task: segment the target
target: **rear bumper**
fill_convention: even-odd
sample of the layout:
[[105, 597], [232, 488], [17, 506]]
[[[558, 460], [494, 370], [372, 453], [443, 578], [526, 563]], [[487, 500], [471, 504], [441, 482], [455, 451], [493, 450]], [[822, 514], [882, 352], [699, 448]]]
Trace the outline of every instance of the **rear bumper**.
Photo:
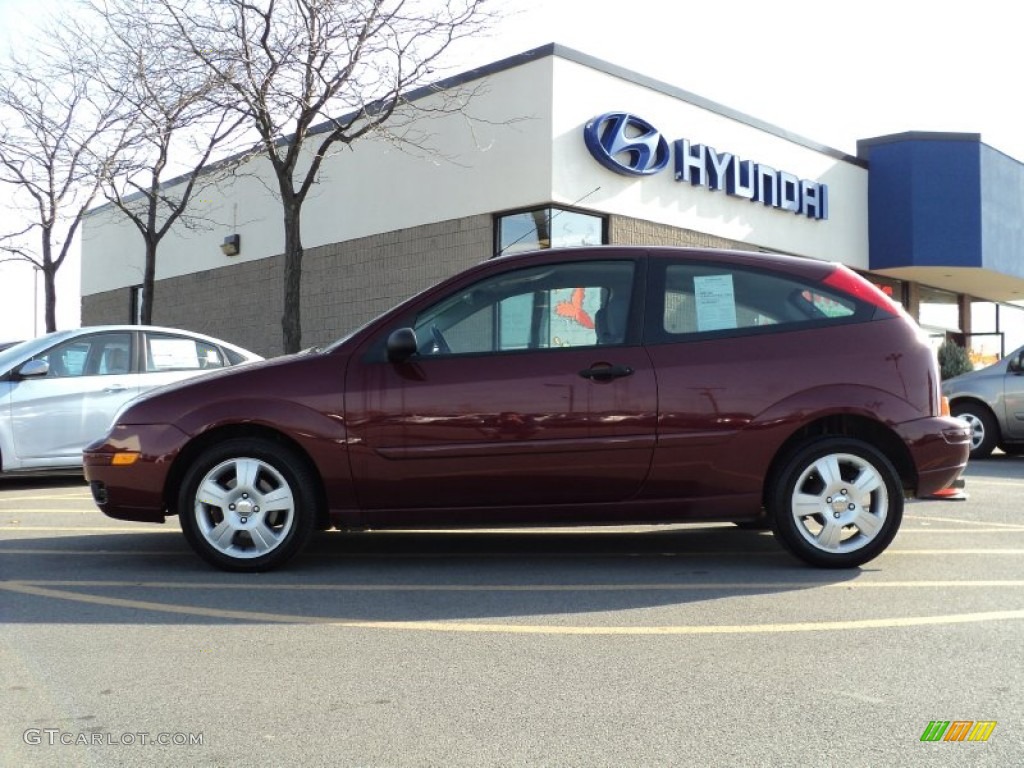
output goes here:
[[915, 496], [925, 497], [950, 486], [959, 478], [967, 464], [970, 448], [970, 430], [961, 420], [950, 417], [929, 417], [900, 425], [899, 431], [909, 449], [917, 474], [917, 486], [913, 490]]

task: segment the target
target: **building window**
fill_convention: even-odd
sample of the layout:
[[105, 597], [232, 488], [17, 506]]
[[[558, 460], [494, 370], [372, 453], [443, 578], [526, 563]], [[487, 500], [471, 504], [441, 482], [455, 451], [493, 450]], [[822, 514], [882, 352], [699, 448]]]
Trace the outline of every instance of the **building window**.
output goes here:
[[557, 247], [600, 245], [607, 243], [607, 229], [605, 217], [556, 207], [546, 207], [530, 210], [503, 214], [497, 217], [495, 255], [507, 255], [519, 252]]
[[926, 286], [920, 286], [919, 321], [920, 325], [932, 334], [942, 335], [943, 331], [961, 332], [960, 308], [958, 294], [952, 292]]
[[970, 304], [970, 332], [966, 336], [966, 346], [971, 360], [976, 368], [984, 367], [1000, 360], [1008, 350], [1004, 349], [1004, 334], [999, 331], [999, 306], [994, 302], [973, 299]]
[[903, 281], [874, 274], [864, 274], [863, 276], [879, 288], [892, 300], [906, 307], [906, 299], [904, 285]]
[[999, 307], [999, 331], [1004, 335], [1004, 354], [1009, 354], [1017, 348], [1024, 345], [1024, 308], [1016, 305], [1002, 304]]

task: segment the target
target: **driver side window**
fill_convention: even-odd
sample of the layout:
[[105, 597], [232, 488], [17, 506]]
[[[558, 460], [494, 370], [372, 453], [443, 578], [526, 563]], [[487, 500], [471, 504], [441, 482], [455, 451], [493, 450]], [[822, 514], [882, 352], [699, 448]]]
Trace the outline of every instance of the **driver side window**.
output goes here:
[[491, 277], [442, 301], [419, 314], [414, 326], [420, 355], [479, 354], [625, 343], [634, 266], [632, 261], [608, 261], [604, 262], [576, 262], [518, 270]]
[[131, 335], [126, 332], [114, 332], [94, 334], [69, 340], [53, 347], [35, 358], [47, 361], [49, 368], [46, 378], [73, 378], [85, 376], [127, 374], [131, 372]]

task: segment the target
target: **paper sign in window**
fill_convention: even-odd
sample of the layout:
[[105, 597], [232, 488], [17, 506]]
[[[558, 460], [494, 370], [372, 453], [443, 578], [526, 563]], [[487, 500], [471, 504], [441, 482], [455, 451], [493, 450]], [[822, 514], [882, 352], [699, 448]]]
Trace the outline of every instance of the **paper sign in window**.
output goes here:
[[195, 342], [190, 340], [182, 339], [151, 339], [150, 344], [150, 352], [152, 360], [153, 369], [160, 370], [198, 369], [200, 365]]
[[735, 297], [732, 275], [694, 276], [694, 287], [698, 332], [737, 328]]

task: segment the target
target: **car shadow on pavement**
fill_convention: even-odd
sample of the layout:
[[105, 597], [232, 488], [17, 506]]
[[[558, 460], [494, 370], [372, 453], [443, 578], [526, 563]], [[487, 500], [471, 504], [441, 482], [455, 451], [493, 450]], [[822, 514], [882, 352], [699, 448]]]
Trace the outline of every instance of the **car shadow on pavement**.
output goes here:
[[0, 542], [0, 582], [7, 622], [46, 623], [259, 623], [504, 621], [563, 622], [573, 615], [597, 614], [614, 623], [616, 612], [656, 610], [663, 607], [692, 614], [693, 623], [700, 623], [701, 604], [735, 598], [740, 615], [756, 607], [746, 598], [842, 585], [873, 569], [820, 570], [804, 566], [782, 550], [771, 534], [723, 526], [677, 526], [635, 530], [419, 532], [319, 532], [304, 553], [283, 569], [261, 574], [230, 574], [209, 567], [191, 552], [176, 526], [166, 531], [38, 538], [18, 537]]

